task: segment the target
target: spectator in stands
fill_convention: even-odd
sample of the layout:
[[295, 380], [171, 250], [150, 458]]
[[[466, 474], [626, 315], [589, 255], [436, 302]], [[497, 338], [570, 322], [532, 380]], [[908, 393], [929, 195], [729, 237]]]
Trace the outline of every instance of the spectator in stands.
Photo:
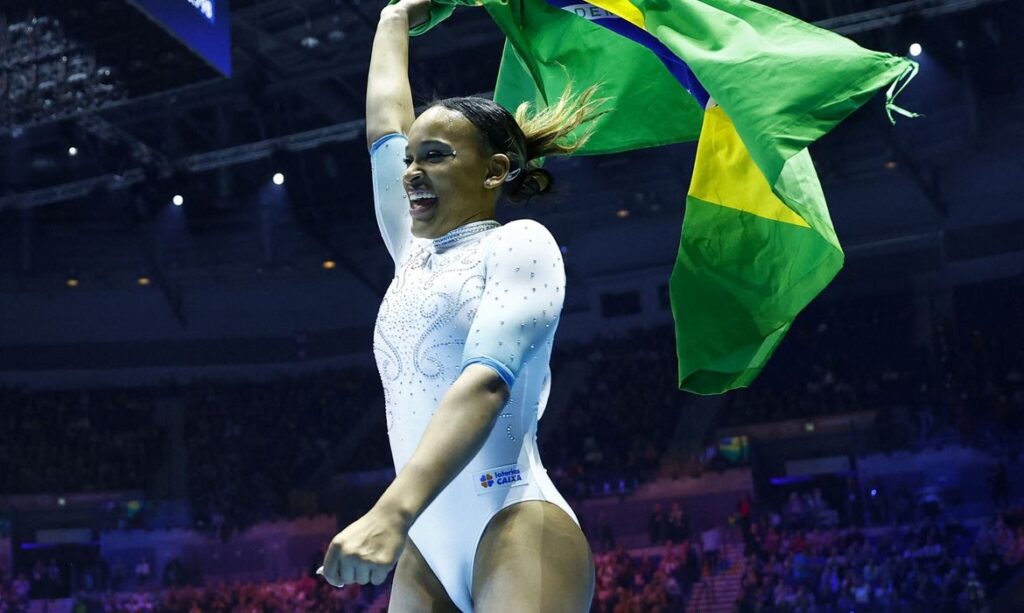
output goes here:
[[753, 502], [749, 492], [745, 492], [743, 496], [737, 503], [737, 522], [741, 529], [744, 539], [745, 544], [749, 547], [750, 531], [752, 522], [753, 506]]
[[13, 598], [12, 604], [16, 609], [20, 606], [24, 607], [27, 604], [32, 585], [24, 573], [19, 573], [16, 578], [12, 583], [11, 594]]
[[688, 521], [679, 502], [673, 502], [667, 519], [668, 529], [668, 538], [672, 541], [677, 543], [685, 540], [689, 535]]
[[176, 587], [181, 585], [181, 578], [182, 572], [181, 561], [176, 556], [165, 565], [163, 574], [162, 583], [163, 587]]
[[1000, 461], [993, 465], [991, 482], [992, 496], [992, 502], [996, 509], [1000, 509], [1006, 506], [1009, 502], [1009, 477], [1006, 464]]
[[861, 504], [860, 491], [859, 486], [853, 476], [847, 478], [845, 491], [844, 512], [845, 513], [844, 520], [845, 524], [858, 526], [863, 525], [863, 509]]
[[605, 510], [599, 512], [595, 528], [598, 541], [599, 549], [606, 551], [615, 548], [615, 541], [614, 530], [609, 522]]
[[111, 567], [110, 576], [111, 586], [114, 591], [119, 591], [124, 584], [127, 573], [126, 567], [122, 559], [117, 557]]
[[151, 576], [151, 569], [149, 561], [144, 558], [137, 562], [134, 572], [137, 586], [146, 586], [149, 584], [149, 580]]
[[649, 543], [654, 544], [663, 542], [666, 533], [667, 521], [660, 503], [655, 503], [652, 508], [648, 516], [648, 531]]
[[701, 544], [703, 557], [707, 562], [712, 572], [716, 571], [720, 557], [721, 545], [721, 528], [716, 526], [702, 532], [701, 537]]
[[788, 502], [785, 509], [786, 519], [787, 525], [793, 527], [807, 525], [807, 521], [806, 508], [803, 499], [798, 492], [794, 491], [790, 493]]

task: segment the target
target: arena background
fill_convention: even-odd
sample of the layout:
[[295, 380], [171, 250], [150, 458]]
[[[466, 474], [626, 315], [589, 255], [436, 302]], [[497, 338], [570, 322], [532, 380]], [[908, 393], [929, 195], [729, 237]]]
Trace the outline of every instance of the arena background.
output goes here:
[[[388, 587], [334, 590], [312, 576], [332, 535], [368, 508], [393, 476], [370, 340], [376, 309], [393, 272], [375, 225], [362, 117], [370, 45], [380, 4], [349, 0], [152, 0], [4, 0], [0, 16], [0, 611], [269, 610], [385, 610]], [[677, 392], [668, 287], [695, 147], [682, 145], [611, 156], [550, 161], [560, 189], [552, 199], [499, 210], [500, 219], [533, 218], [548, 226], [563, 249], [569, 284], [553, 362], [553, 393], [538, 435], [545, 464], [582, 519], [598, 561], [595, 611], [1024, 611], [1024, 483], [1020, 456], [1024, 409], [1024, 8], [1017, 0], [775, 0], [767, 4], [883, 51], [905, 55], [916, 42], [921, 71], [899, 102], [925, 116], [890, 126], [878, 97], [811, 149], [848, 262], [831, 286], [801, 315], [764, 373], [749, 389], [707, 398]], [[463, 9], [436, 31], [412, 43], [411, 73], [418, 105], [446, 95], [490, 93], [504, 39], [483, 10]]]

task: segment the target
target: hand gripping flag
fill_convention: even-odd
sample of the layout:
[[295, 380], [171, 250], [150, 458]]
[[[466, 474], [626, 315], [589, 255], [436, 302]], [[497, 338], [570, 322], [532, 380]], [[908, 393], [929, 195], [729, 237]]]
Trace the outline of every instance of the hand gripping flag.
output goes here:
[[893, 104], [896, 96], [916, 72], [917, 65], [907, 59], [863, 49], [850, 40], [754, 2], [737, 0], [437, 0], [431, 21], [413, 32], [424, 32], [449, 15], [454, 4], [483, 5], [507, 37], [494, 99], [511, 110], [525, 100], [542, 107], [555, 102], [570, 81], [580, 90], [598, 83], [611, 111], [596, 119], [593, 135], [579, 154], [600, 154], [699, 139], [677, 257], [669, 284], [676, 336], [679, 388], [707, 395], [749, 385], [766, 364], [799, 312], [832, 280], [844, 260], [807, 147], [887, 85], [886, 112], [914, 116]]

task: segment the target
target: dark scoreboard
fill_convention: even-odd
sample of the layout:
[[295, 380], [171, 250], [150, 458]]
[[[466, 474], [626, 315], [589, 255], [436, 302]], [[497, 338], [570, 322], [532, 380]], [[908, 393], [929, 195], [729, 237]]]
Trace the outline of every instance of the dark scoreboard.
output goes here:
[[152, 19], [158, 23], [226, 77], [231, 77], [231, 50], [229, 0], [128, 0]]

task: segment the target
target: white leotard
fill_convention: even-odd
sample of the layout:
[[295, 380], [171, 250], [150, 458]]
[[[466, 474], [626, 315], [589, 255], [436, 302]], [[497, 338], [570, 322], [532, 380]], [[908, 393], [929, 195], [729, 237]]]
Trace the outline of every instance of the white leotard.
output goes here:
[[473, 611], [471, 595], [473, 564], [477, 544], [490, 519], [500, 510], [523, 500], [545, 500], [560, 506], [576, 522], [574, 513], [553, 485], [541, 463], [536, 446], [536, 426], [548, 399], [552, 342], [563, 303], [565, 276], [560, 250], [548, 230], [537, 222], [522, 219], [503, 226], [494, 220], [466, 224], [435, 240], [413, 238], [408, 200], [401, 183], [407, 139], [398, 133], [380, 138], [371, 149], [375, 206], [380, 233], [396, 264], [396, 273], [379, 309], [374, 335], [374, 354], [383, 384], [389, 437], [396, 470], [400, 471], [410, 458], [445, 392], [469, 364], [484, 364], [494, 369], [510, 387], [510, 397], [481, 449], [413, 524], [409, 535], [454, 602], [462, 611]]

